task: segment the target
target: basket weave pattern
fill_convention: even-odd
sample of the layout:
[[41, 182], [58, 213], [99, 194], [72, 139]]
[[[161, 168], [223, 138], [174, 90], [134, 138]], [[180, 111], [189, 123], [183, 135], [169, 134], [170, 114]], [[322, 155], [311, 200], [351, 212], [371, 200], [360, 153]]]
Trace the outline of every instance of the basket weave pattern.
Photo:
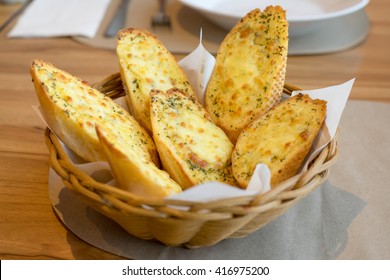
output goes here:
[[[193, 248], [213, 245], [224, 239], [242, 237], [246, 236], [259, 229], [279, 216], [321, 184], [327, 178], [330, 166], [335, 162], [338, 153], [336, 136], [309, 165], [307, 169], [274, 187], [268, 193], [235, 198], [223, 199], [211, 202], [193, 202], [162, 199], [150, 199], [136, 196], [126, 191], [97, 181], [76, 167], [71, 161], [62, 146], [58, 138], [50, 130], [46, 129], [45, 138], [50, 155], [49, 159], [50, 165], [61, 178], [65, 186], [76, 194], [89, 206], [115, 221], [132, 235], [145, 240], [157, 240], [169, 246], [182, 246]], [[117, 74], [114, 74], [94, 87], [111, 96], [123, 95], [123, 88]], [[298, 88], [286, 84], [284, 91], [288, 93]], [[115, 90], [120, 85], [121, 90]]]

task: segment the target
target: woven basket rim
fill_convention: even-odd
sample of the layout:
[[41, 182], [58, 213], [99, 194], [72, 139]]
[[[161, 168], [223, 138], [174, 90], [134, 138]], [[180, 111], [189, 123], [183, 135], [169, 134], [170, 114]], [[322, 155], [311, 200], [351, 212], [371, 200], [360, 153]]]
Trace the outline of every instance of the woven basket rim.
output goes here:
[[[202, 202], [175, 200], [171, 198], [151, 198], [141, 197], [119, 188], [99, 182], [81, 170], [71, 161], [58, 137], [47, 127], [44, 134], [49, 153], [49, 164], [61, 178], [66, 188], [78, 196], [84, 203], [117, 223], [130, 234], [143, 240], [156, 240], [168, 246], [183, 246], [189, 248], [196, 248], [213, 245], [224, 239], [243, 237], [248, 235], [272, 221], [284, 213], [296, 203], [315, 189], [327, 178], [331, 166], [336, 161], [338, 153], [337, 135], [329, 142], [304, 170], [274, 187], [269, 191], [263, 194], [255, 194], [239, 197], [220, 199]], [[114, 73], [93, 86], [113, 99], [125, 95], [120, 73]], [[283, 91], [286, 95], [291, 95], [292, 91], [301, 89], [293, 85], [285, 84]]]

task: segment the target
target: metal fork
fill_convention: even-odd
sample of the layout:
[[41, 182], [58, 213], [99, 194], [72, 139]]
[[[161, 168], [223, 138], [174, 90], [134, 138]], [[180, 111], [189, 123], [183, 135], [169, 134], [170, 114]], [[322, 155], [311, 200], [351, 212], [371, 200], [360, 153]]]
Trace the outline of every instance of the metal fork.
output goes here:
[[[32, 3], [32, 0], [28, 0], [23, 4], [8, 18], [0, 25], [0, 32], [1, 32], [15, 19]], [[0, 5], [1, 7], [1, 3]]]
[[166, 0], [158, 0], [159, 2], [159, 11], [153, 16], [152, 17], [152, 27], [161, 26], [166, 26], [170, 27], [171, 25], [170, 19], [166, 12]]
[[113, 37], [117, 35], [117, 34], [120, 29], [124, 28], [125, 23], [127, 14], [127, 9], [129, 5], [131, 0], [122, 0], [118, 9], [112, 20], [109, 25], [105, 31], [105, 36], [108, 37]]

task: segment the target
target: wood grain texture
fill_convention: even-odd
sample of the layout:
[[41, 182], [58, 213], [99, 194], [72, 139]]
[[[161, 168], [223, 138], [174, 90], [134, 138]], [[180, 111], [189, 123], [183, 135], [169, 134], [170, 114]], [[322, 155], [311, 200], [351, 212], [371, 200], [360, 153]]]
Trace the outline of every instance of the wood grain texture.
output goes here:
[[[8, 39], [6, 35], [9, 28], [0, 33], [0, 189], [0, 259], [118, 259], [119, 257], [96, 248], [81, 240], [65, 228], [52, 209], [48, 195], [48, 154], [44, 140], [44, 126], [31, 107], [38, 104], [28, 69], [33, 58], [40, 58], [51, 62], [55, 65], [91, 83], [98, 81], [119, 70], [115, 52], [105, 50], [95, 49], [80, 44], [69, 38], [41, 39]], [[342, 83], [354, 77], [356, 81], [350, 99], [355, 99], [390, 102], [390, 19], [388, 15], [390, 8], [390, 0], [372, 0], [368, 6], [367, 10], [371, 23], [370, 33], [366, 41], [354, 48], [343, 52], [328, 55], [294, 56], [288, 58], [286, 82], [308, 89], [318, 88]], [[4, 21], [18, 6], [0, 5], [0, 22]]]

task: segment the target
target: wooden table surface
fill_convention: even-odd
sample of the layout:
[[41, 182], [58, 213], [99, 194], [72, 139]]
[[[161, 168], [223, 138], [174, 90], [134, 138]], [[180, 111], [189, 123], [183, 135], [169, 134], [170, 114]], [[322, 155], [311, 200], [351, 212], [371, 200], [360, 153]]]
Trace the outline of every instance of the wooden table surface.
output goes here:
[[[7, 29], [0, 33], [0, 188], [0, 259], [117, 259], [121, 258], [89, 245], [68, 230], [55, 215], [48, 196], [48, 154], [44, 139], [44, 125], [32, 109], [32, 105], [38, 104], [29, 73], [29, 66], [33, 58], [41, 58], [87, 81], [98, 81], [112, 73], [118, 71], [116, 56], [113, 51], [92, 48], [81, 44], [70, 38], [30, 39], [8, 39], [6, 35]], [[349, 50], [333, 54], [306, 56], [289, 56], [286, 82], [308, 89], [324, 87], [341, 83], [356, 76], [356, 81], [350, 98], [383, 102], [390, 102], [390, 18], [388, 14], [390, 10], [390, 0], [372, 0], [366, 9], [371, 22], [370, 32], [365, 42]], [[19, 7], [18, 5], [0, 5], [0, 23], [4, 22], [9, 15]]]

